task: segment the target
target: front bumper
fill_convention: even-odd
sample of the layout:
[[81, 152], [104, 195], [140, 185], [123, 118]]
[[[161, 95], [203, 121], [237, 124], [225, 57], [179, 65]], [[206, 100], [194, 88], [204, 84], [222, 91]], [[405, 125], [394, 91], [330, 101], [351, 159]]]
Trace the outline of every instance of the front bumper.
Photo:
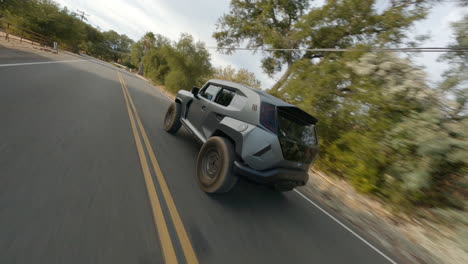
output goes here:
[[234, 163], [234, 172], [239, 175], [246, 177], [246, 178], [256, 182], [268, 185], [271, 185], [279, 189], [291, 189], [298, 186], [304, 186], [308, 180], [309, 177], [307, 172], [303, 170], [290, 169], [286, 168], [275, 168], [267, 170], [261, 171], [255, 170], [236, 161]]

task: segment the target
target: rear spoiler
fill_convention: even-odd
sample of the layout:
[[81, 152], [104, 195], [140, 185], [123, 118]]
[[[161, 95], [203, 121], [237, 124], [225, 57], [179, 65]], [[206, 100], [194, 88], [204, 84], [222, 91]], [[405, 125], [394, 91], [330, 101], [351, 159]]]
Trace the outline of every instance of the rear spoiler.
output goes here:
[[312, 124], [315, 125], [318, 121], [318, 119], [304, 111], [299, 108], [292, 106], [277, 106], [278, 112], [280, 112], [288, 116], [288, 118], [298, 121], [300, 123], [308, 124]]

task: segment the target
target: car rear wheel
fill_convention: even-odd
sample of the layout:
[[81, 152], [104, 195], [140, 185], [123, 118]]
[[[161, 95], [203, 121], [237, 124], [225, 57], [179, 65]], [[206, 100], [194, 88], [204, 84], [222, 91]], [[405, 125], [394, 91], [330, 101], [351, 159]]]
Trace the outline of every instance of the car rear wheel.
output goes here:
[[238, 178], [233, 172], [233, 165], [235, 157], [234, 148], [233, 144], [228, 139], [221, 137], [212, 137], [205, 142], [200, 151], [197, 160], [197, 179], [200, 187], [204, 192], [211, 193], [225, 193], [232, 189]]
[[181, 126], [180, 117], [181, 113], [181, 107], [179, 103], [172, 103], [169, 107], [166, 113], [164, 120], [164, 129], [169, 133], [174, 134], [178, 131]]

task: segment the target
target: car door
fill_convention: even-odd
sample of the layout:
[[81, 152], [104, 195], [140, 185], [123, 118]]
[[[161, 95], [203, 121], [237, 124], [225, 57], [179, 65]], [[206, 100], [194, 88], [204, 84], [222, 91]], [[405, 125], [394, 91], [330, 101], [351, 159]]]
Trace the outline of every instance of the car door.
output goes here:
[[233, 89], [223, 87], [218, 93], [216, 97], [212, 103], [208, 106], [208, 110], [204, 120], [203, 131], [205, 137], [210, 137], [215, 131], [218, 127], [219, 122], [226, 116], [229, 116], [230, 110], [229, 106], [235, 95], [235, 90]]
[[204, 122], [209, 106], [216, 97], [217, 93], [222, 89], [220, 87], [212, 84], [209, 84], [203, 88], [198, 95], [198, 98], [194, 98], [193, 102], [192, 102], [188, 111], [188, 120], [194, 131], [197, 136], [204, 140], [206, 139], [205, 133], [203, 131], [202, 126]]

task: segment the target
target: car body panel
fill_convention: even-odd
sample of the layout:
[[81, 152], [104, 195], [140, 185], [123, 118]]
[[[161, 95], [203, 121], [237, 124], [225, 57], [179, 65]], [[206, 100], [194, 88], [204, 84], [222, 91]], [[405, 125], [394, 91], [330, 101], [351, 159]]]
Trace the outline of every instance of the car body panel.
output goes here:
[[[200, 132], [205, 124], [206, 124], [205, 120], [207, 113], [207, 109], [210, 104], [210, 101], [202, 97], [201, 96], [200, 98], [193, 100], [189, 107], [187, 111], [187, 117], [184, 122], [190, 123], [193, 128]], [[205, 142], [206, 138], [207, 137], [203, 137], [204, 139]], [[204, 136], [203, 132], [201, 135]]]

